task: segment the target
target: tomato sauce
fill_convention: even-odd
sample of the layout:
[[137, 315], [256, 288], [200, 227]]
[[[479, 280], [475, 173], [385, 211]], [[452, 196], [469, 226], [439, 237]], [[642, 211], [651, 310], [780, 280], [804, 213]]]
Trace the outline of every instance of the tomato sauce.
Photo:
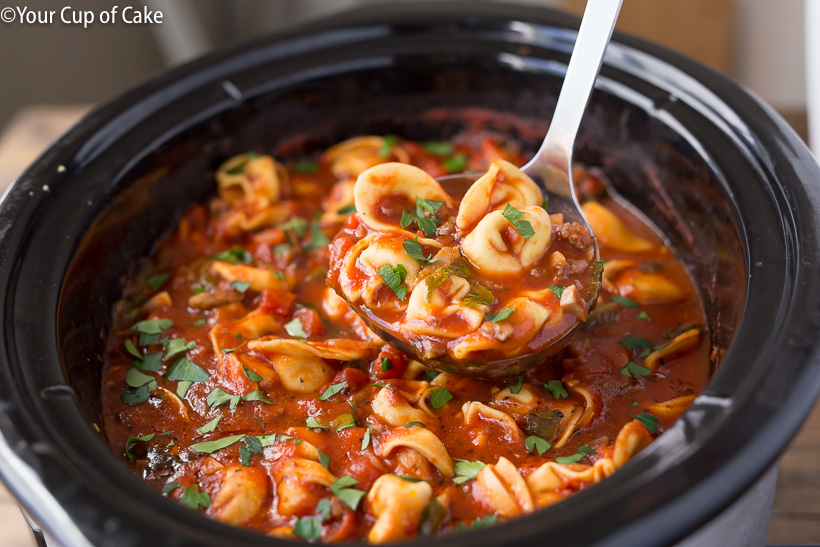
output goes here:
[[[216, 174], [220, 193], [206, 205], [193, 205], [170, 236], [161, 241], [146, 270], [124, 282], [123, 297], [114, 310], [114, 329], [109, 338], [102, 382], [104, 433], [112, 450], [157, 492], [220, 521], [275, 536], [332, 542], [356, 539], [377, 543], [416, 536], [457, 533], [546, 507], [606, 477], [674, 422], [710, 378], [709, 342], [703, 308], [687, 272], [661, 236], [606, 193], [602, 175], [579, 168], [575, 178], [591, 204], [587, 213], [599, 239], [604, 270], [598, 305], [559, 355], [538, 367], [511, 377], [487, 380], [436, 372], [380, 341], [326, 284], [331, 257], [345, 254], [355, 242], [334, 237], [341, 229], [354, 234], [360, 222], [352, 208], [351, 185], [362, 168], [388, 161], [410, 161], [437, 177], [456, 167], [484, 165], [482, 153], [490, 146], [521, 166], [524, 158], [498, 135], [459, 136], [451, 143], [420, 143], [370, 136], [326, 151], [317, 161], [277, 163], [260, 152], [244, 155]], [[408, 203], [390, 203], [388, 209], [407, 210]]]

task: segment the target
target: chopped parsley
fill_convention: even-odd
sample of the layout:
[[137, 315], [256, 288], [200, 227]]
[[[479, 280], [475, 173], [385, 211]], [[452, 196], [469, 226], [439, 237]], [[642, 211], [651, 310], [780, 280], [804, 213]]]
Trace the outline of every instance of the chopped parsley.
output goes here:
[[240, 344], [239, 345], [232, 348], [221, 348], [224, 353], [229, 354], [234, 352], [246, 345], [249, 341], [247, 339]]
[[165, 345], [165, 354], [162, 360], [167, 360], [176, 355], [195, 348], [197, 345], [195, 341], [188, 342], [183, 338], [172, 338]]
[[211, 441], [196, 443], [190, 446], [189, 449], [199, 453], [204, 453], [209, 454], [217, 451], [232, 445], [246, 437], [246, 434], [238, 434]]
[[640, 422], [649, 432], [654, 434], [658, 433], [658, 418], [646, 412], [642, 412], [641, 414], [637, 415], [634, 419]]
[[652, 318], [644, 311], [642, 311], [638, 314], [637, 319], [643, 321], [648, 321], [646, 322], [652, 321]]
[[180, 482], [178, 481], [174, 481], [176, 482], [169, 483], [163, 486], [162, 491], [162, 493], [169, 493], [175, 490], [180, 487]]
[[405, 240], [403, 243], [403, 247], [407, 255], [419, 261], [423, 265], [428, 265], [437, 261], [437, 258], [432, 255], [429, 257], [425, 257], [423, 251], [421, 244], [418, 241], [418, 236], [416, 236], [414, 240]]
[[150, 391], [147, 384], [134, 389], [129, 388], [129, 392], [121, 395], [121, 399], [125, 402], [129, 404], [136, 404], [144, 402], [148, 400], [150, 396]]
[[637, 349], [653, 345], [651, 341], [635, 336], [628, 336], [621, 339], [620, 343], [629, 349]]
[[399, 139], [397, 135], [390, 134], [383, 137], [382, 143], [378, 153], [380, 157], [385, 158], [389, 157], [391, 154], [394, 146], [398, 143]]
[[530, 435], [525, 440], [525, 447], [530, 453], [537, 452], [540, 457], [546, 452], [552, 448], [551, 444], [543, 438], [534, 435]]
[[347, 380], [339, 383], [330, 385], [318, 398], [321, 401], [326, 401], [334, 395], [342, 391], [347, 385]]
[[427, 141], [422, 144], [422, 148], [429, 153], [434, 155], [443, 157], [452, 154], [454, 148], [452, 143], [448, 141]]
[[307, 339], [308, 336], [304, 329], [301, 319], [298, 317], [294, 317], [291, 321], [285, 324], [284, 327], [287, 333], [294, 338]]
[[552, 380], [542, 385], [551, 393], [552, 397], [557, 399], [562, 398], [567, 398], [570, 396], [560, 380]]
[[222, 419], [223, 413], [220, 412], [215, 418], [211, 420], [207, 423], [199, 428], [198, 427], [198, 431], [203, 434], [210, 433], [214, 432], [220, 421]]
[[[435, 215], [444, 203], [443, 201], [429, 200], [416, 196], [416, 213], [414, 214], [404, 211], [400, 220], [401, 227], [406, 228], [415, 221], [418, 225], [419, 229], [428, 237], [435, 237], [437, 225], [442, 221]], [[427, 214], [431, 215], [428, 218]]]
[[562, 285], [550, 285], [549, 288], [555, 295], [559, 300], [560, 300], [564, 291], [567, 287]]
[[467, 165], [467, 158], [466, 154], [462, 153], [457, 153], [443, 160], [442, 163], [445, 168], [450, 173], [454, 173], [463, 171]]
[[318, 518], [310, 517], [299, 517], [296, 522], [293, 529], [294, 534], [299, 537], [309, 541], [319, 541], [321, 537], [321, 523]]
[[224, 261], [236, 264], [248, 264], [252, 262], [253, 258], [250, 252], [242, 248], [234, 248], [212, 255], [211, 258], [215, 260]]
[[337, 496], [340, 500], [354, 510], [358, 507], [359, 503], [366, 493], [360, 489], [351, 488], [360, 482], [349, 475], [345, 475], [333, 482], [330, 487], [331, 492]]
[[369, 428], [367, 428], [363, 437], [361, 447], [361, 451], [365, 451], [369, 446], [371, 441], [371, 433]]
[[184, 357], [180, 357], [169, 369], [165, 377], [170, 380], [197, 382], [206, 382], [211, 377], [206, 370]]
[[263, 377], [254, 372], [243, 365], [243, 369], [246, 375], [250, 381], [254, 382], [258, 382], [263, 380]]
[[308, 250], [317, 250], [325, 247], [330, 243], [330, 239], [325, 234], [318, 221], [314, 219], [311, 224], [310, 230], [311, 240], [304, 248]]
[[485, 314], [484, 319], [489, 322], [498, 322], [502, 321], [506, 319], [515, 311], [515, 307], [508, 307], [496, 313], [490, 314]]
[[420, 427], [424, 429], [427, 429], [426, 425], [420, 421], [411, 421], [403, 426], [403, 428], [418, 427]]
[[207, 509], [210, 505], [210, 498], [208, 494], [204, 492], [200, 492], [198, 485], [194, 484], [193, 486], [184, 488], [183, 494], [180, 500], [180, 504], [190, 509], [195, 510], [200, 507]]
[[187, 381], [180, 381], [177, 385], [176, 395], [181, 398], [185, 398], [185, 397], [193, 382]]
[[[170, 328], [174, 325], [173, 321], [164, 318], [160, 319], [144, 320], [139, 322], [132, 326], [132, 329], [144, 334], [153, 335], [158, 335]], [[141, 344], [142, 345], [148, 345], [146, 344]]]
[[157, 384], [153, 377], [148, 375], [144, 374], [135, 368], [131, 368], [126, 375], [126, 383], [129, 388], [136, 389], [146, 385], [149, 392], [157, 389]]
[[169, 273], [161, 273], [147, 278], [146, 283], [151, 290], [157, 290], [162, 287], [162, 286], [169, 277]]
[[448, 391], [446, 387], [442, 387], [432, 390], [430, 393], [430, 398], [431, 404], [434, 409], [439, 409], [442, 407], [453, 398], [452, 394]]
[[486, 306], [490, 306], [495, 302], [495, 298], [490, 289], [478, 282], [473, 284], [468, 292], [462, 300], [468, 307]]
[[310, 429], [316, 429], [320, 430], [323, 429], [327, 430], [329, 427], [323, 425], [318, 421], [316, 417], [310, 417], [306, 418], [306, 427]]
[[381, 370], [382, 372], [386, 372], [391, 370], [394, 368], [393, 365], [392, 360], [389, 358], [381, 358]]
[[476, 477], [485, 466], [486, 464], [480, 461], [474, 461], [476, 462], [460, 459], [454, 459], [455, 463], [455, 469], [456, 477], [452, 480], [456, 484], [461, 484]]
[[320, 167], [318, 162], [313, 161], [311, 162], [304, 161], [302, 162], [298, 162], [294, 167], [294, 171], [298, 174], [310, 174], [314, 173], [318, 171]]
[[498, 517], [494, 514], [490, 514], [475, 520], [468, 526], [463, 523], [460, 523], [453, 528], [453, 532], [456, 533], [466, 532], [468, 530], [475, 530], [487, 528], [495, 525]]
[[404, 283], [407, 273], [406, 268], [401, 264], [396, 265], [398, 266], [393, 267], [386, 265], [379, 268], [377, 272], [386, 285], [389, 287], [400, 300], [404, 300], [407, 295], [408, 286]]
[[329, 468], [329, 463], [330, 465], [331, 460], [329, 456], [322, 452], [317, 450], [317, 453], [319, 457], [320, 464], [327, 469]]
[[129, 460], [135, 460], [136, 456], [130, 452], [131, 445], [135, 442], [146, 442], [150, 441], [155, 437], [155, 433], [151, 433], [140, 437], [129, 436], [125, 444], [125, 454]]
[[237, 291], [241, 293], [245, 293], [250, 287], [252, 283], [248, 282], [238, 281], [235, 280], [230, 282], [230, 288]]
[[351, 205], [347, 206], [337, 210], [336, 213], [339, 215], [349, 215], [357, 212], [355, 205]]
[[652, 374], [652, 370], [648, 368], [633, 362], [629, 361], [626, 366], [619, 370], [619, 373], [625, 376], [631, 377], [635, 378], [648, 376]]
[[525, 220], [521, 220], [525, 212], [516, 209], [508, 203], [505, 208], [502, 214], [513, 226], [516, 231], [525, 239], [529, 239], [535, 235], [535, 233], [530, 222]]
[[635, 301], [629, 298], [623, 297], [619, 295], [613, 295], [611, 299], [614, 302], [626, 307], [639, 307], [639, 304]]
[[523, 385], [523, 375], [518, 375], [518, 377], [515, 384], [509, 386], [510, 392], [513, 394], [518, 394], [521, 392]]
[[251, 456], [252, 458], [252, 452], [248, 448], [248, 447], [244, 445], [240, 445], [239, 450], [240, 461], [243, 466], [248, 467], [250, 466]]
[[125, 339], [124, 346], [127, 352], [139, 360], [143, 360], [143, 356], [137, 349], [134, 345], [131, 339]]

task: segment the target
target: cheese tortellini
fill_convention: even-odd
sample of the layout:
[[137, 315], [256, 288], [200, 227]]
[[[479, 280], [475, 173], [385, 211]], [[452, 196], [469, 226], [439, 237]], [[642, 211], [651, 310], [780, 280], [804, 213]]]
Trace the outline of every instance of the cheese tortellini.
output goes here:
[[[601, 266], [590, 261], [592, 238], [583, 226], [563, 222], [563, 215], [550, 215], [544, 207], [542, 191], [530, 177], [505, 160], [495, 160], [488, 171], [471, 186], [460, 201], [422, 169], [399, 163], [380, 163], [360, 173], [353, 188], [357, 216], [336, 237], [328, 282], [347, 302], [427, 360], [466, 363], [536, 353], [549, 347], [580, 322], [586, 320]], [[487, 373], [479, 367], [473, 367], [475, 376]]]

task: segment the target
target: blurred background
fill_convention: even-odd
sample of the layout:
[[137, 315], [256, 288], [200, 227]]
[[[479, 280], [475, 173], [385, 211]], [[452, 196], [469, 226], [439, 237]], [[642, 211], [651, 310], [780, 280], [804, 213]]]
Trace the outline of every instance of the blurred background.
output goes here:
[[[144, 0], [145, 5], [164, 12], [164, 22], [157, 25], [92, 25], [88, 28], [60, 24], [42, 25], [3, 24], [0, 28], [0, 68], [6, 82], [0, 88], [0, 126], [4, 126], [15, 113], [29, 104], [90, 104], [105, 101], [168, 67], [185, 61], [205, 52], [278, 30], [290, 28], [308, 19], [325, 16], [363, 4], [396, 0]], [[807, 6], [819, 0], [625, 0], [617, 28], [674, 48], [742, 82], [781, 112], [805, 135], [806, 92], [804, 30]], [[519, 3], [547, 5], [581, 14], [586, 0], [515, 0]], [[77, 10], [99, 11], [117, 2], [94, 0], [74, 0], [66, 4]], [[53, 0], [29, 0], [25, 3], [31, 10], [60, 8]]]
[[[74, 10], [90, 10], [96, 13], [120, 3], [120, 7], [145, 5], [164, 14], [162, 25], [94, 24], [85, 29], [77, 25], [0, 23], [0, 145], [0, 192], [54, 139], [76, 122], [92, 105], [106, 101], [166, 69], [217, 48], [224, 47], [358, 6], [398, 0], [140, 0], [117, 2], [97, 0], [23, 0], [3, 6], [26, 6], [31, 10], [57, 10], [69, 4]], [[820, 32], [805, 33], [806, 28], [820, 28], [820, 0], [625, 0], [617, 28], [664, 45], [692, 57], [745, 85], [779, 111], [804, 139], [813, 136], [815, 155], [820, 153]], [[808, 430], [820, 431], [820, 406], [783, 457], [768, 541], [773, 543], [820, 541], [820, 435], [808, 436]], [[0, 545], [5, 547], [26, 546], [34, 544], [16, 505], [0, 484]], [[516, 3], [548, 6], [581, 14], [587, 0], [512, 0]], [[803, 474], [790, 474], [786, 469], [805, 469]]]

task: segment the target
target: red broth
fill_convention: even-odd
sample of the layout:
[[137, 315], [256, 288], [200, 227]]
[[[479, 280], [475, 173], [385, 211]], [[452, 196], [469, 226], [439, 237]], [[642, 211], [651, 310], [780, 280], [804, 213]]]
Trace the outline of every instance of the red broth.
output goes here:
[[356, 228], [351, 189], [357, 173], [379, 162], [401, 161], [419, 165], [435, 176], [502, 157], [520, 166], [524, 161], [513, 145], [491, 135], [465, 135], [449, 143], [419, 143], [374, 137], [355, 139], [327, 150], [316, 163], [280, 163], [254, 152], [228, 161], [217, 173], [219, 192], [206, 206], [193, 205], [173, 233], [161, 242], [146, 271], [125, 282], [123, 300], [117, 305], [103, 373], [102, 401], [105, 433], [112, 450], [142, 478], [166, 496], [217, 520], [272, 535], [330, 542], [361, 539], [376, 543], [412, 537], [453, 533], [505, 520], [551, 505], [609, 476], [678, 418], [710, 378], [710, 364], [703, 308], [688, 274], [661, 237], [607, 195], [599, 177], [579, 167], [575, 174], [605, 261], [601, 295], [596, 309], [556, 359], [520, 375], [491, 381], [434, 372], [378, 339], [327, 285], [331, 241], [340, 230]]

